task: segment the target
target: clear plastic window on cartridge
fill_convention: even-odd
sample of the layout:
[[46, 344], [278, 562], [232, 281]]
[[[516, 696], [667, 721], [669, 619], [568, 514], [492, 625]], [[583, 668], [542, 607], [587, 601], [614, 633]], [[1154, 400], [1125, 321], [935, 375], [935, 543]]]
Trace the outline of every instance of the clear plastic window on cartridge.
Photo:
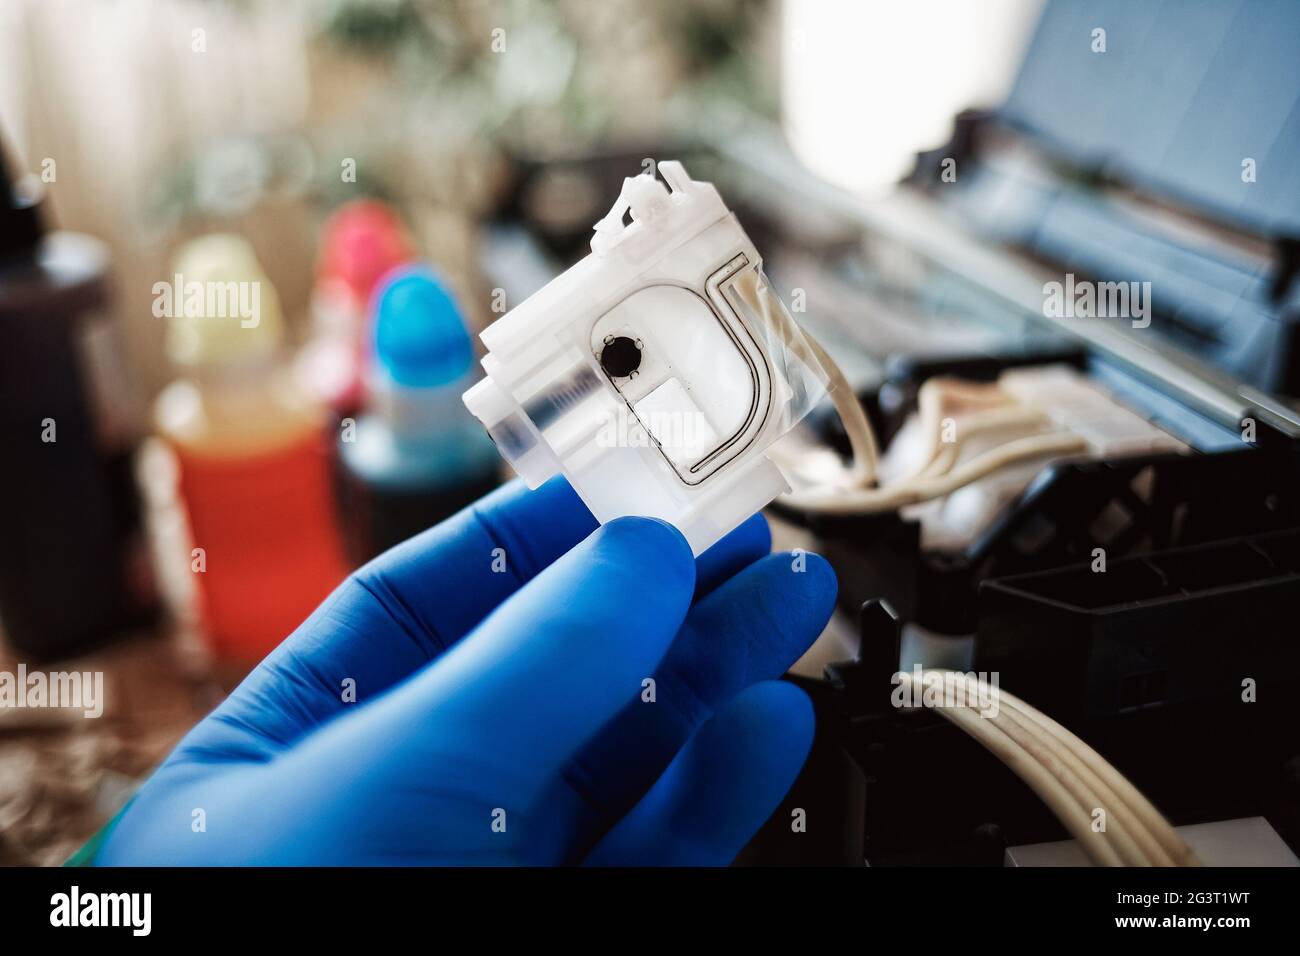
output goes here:
[[485, 377], [464, 394], [465, 405], [481, 421], [503, 455], [531, 487], [562, 473], [601, 523], [629, 514], [663, 518], [680, 529], [697, 555], [789, 487], [783, 473], [765, 452], [826, 394], [827, 374], [765, 277], [757, 250], [711, 184], [691, 180], [679, 162], [660, 162], [661, 182], [648, 172], [626, 180], [614, 208], [595, 225], [592, 253], [483, 331]]

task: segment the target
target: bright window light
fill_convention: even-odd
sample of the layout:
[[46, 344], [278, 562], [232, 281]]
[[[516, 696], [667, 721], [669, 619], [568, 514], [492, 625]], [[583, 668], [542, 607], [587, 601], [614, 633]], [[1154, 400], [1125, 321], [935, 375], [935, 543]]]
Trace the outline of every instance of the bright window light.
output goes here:
[[911, 168], [915, 152], [939, 146], [949, 137], [953, 115], [965, 108], [997, 105], [1008, 92], [1043, 0], [787, 0], [783, 3], [782, 95], [785, 130], [796, 153], [818, 175], [846, 188], [866, 194], [883, 192]]

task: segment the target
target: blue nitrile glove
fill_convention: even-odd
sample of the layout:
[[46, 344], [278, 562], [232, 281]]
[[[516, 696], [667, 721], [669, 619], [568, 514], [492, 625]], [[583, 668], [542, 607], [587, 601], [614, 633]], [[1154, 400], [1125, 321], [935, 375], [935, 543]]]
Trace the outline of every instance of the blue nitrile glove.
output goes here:
[[600, 528], [567, 484], [558, 479], [531, 493], [514, 484], [380, 557], [354, 574], [221, 705], [189, 734], [140, 792], [98, 855], [100, 864], [726, 864], [779, 804], [807, 756], [813, 724], [810, 702], [796, 687], [776, 680], [820, 632], [832, 609], [835, 577], [821, 558], [768, 555], [770, 536], [762, 516], [752, 518], [695, 562], [681, 534], [661, 521], [626, 517]]

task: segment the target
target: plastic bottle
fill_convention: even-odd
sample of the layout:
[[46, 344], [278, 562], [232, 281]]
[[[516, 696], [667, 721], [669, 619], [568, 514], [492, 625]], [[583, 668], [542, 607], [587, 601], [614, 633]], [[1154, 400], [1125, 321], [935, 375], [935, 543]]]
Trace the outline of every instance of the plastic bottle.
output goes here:
[[[258, 660], [289, 634], [348, 572], [333, 509], [324, 410], [298, 383], [280, 358], [283, 324], [278, 297], [247, 242], [234, 235], [214, 235], [189, 242], [176, 257], [169, 307], [167, 350], [184, 375], [161, 392], [155, 407], [156, 428], [177, 455], [180, 495], [186, 510], [193, 546], [192, 559], [205, 633], [218, 660], [247, 664]], [[225, 289], [225, 305], [209, 295]]]
[[472, 379], [473, 345], [456, 303], [432, 271], [422, 267], [400, 267], [384, 280], [374, 299], [370, 390], [373, 410], [359, 418], [351, 435], [345, 427], [339, 438], [339, 456], [343, 467], [346, 508], [352, 530], [349, 539], [356, 558], [366, 559], [442, 520], [494, 487], [499, 481], [500, 460], [494, 448], [459, 398]]
[[302, 382], [340, 417], [355, 415], [364, 398], [367, 309], [380, 278], [392, 268], [415, 259], [415, 246], [396, 212], [380, 200], [356, 200], [340, 207], [329, 219], [324, 227], [312, 300], [312, 331], [296, 362], [296, 370]]
[[129, 628], [149, 624], [155, 619], [156, 597], [130, 464], [141, 421], [121, 364], [118, 331], [107, 310], [108, 248], [90, 236], [66, 232], [45, 233], [36, 200], [19, 196], [0, 161], [0, 448], [0, 629], [11, 649], [33, 659], [49, 659], [89, 650]]

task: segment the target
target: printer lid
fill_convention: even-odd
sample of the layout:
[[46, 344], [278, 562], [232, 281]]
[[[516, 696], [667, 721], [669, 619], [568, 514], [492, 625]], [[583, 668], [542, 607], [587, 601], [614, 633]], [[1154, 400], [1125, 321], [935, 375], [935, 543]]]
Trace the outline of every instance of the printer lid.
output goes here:
[[[1127, 0], [1095, 0], [1087, 4], [1048, 0], [1009, 98], [997, 113], [1004, 123], [1025, 133], [1074, 166], [1095, 169], [1193, 209], [1223, 224], [1268, 237], [1300, 236], [1300, 62], [1300, 4], [1292, 0], [1166, 0], [1138, 3]], [[1246, 160], [1254, 160], [1254, 182], [1243, 176]]]

